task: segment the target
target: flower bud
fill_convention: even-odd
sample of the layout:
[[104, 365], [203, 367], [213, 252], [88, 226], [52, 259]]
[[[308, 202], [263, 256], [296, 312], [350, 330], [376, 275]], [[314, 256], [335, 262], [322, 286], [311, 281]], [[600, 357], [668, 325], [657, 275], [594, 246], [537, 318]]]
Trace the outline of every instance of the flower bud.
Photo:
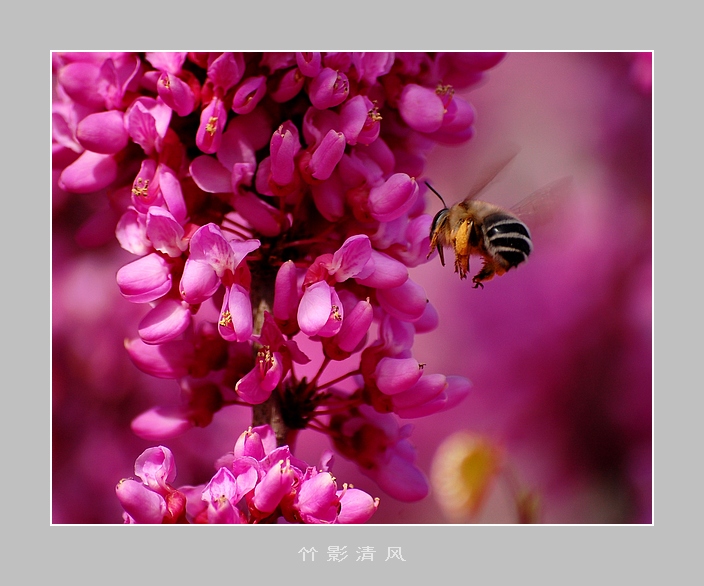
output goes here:
[[124, 266], [117, 272], [117, 282], [121, 293], [125, 298], [134, 303], [143, 303], [153, 301], [163, 296], [171, 289], [172, 281], [169, 264], [162, 256], [156, 253], [151, 253]]
[[401, 94], [398, 106], [399, 112], [404, 121], [413, 129], [425, 133], [430, 133], [439, 129], [442, 124], [445, 108], [443, 102], [434, 90], [411, 83], [406, 85]]
[[389, 395], [394, 395], [406, 391], [415, 385], [422, 375], [422, 369], [417, 361], [412, 358], [403, 358], [383, 357], [376, 366], [375, 373], [375, 378], [377, 386], [382, 393]]
[[342, 133], [330, 130], [325, 136], [319, 145], [312, 154], [309, 164], [309, 170], [313, 178], [320, 180], [327, 180], [331, 175], [342, 157], [346, 146], [345, 137]]
[[384, 253], [372, 249], [371, 254], [371, 259], [374, 265], [374, 272], [362, 279], [358, 278], [354, 279], [360, 284], [378, 289], [384, 289], [397, 287], [403, 284], [408, 278], [408, 271], [405, 265]]
[[295, 164], [294, 159], [301, 147], [300, 143], [298, 130], [292, 122], [286, 120], [273, 134], [270, 142], [271, 162], [271, 179], [279, 185], [286, 185], [292, 182], [294, 178]]
[[233, 98], [232, 109], [235, 113], [243, 115], [251, 112], [266, 93], [266, 76], [256, 76], [250, 77], [242, 81]]
[[321, 65], [321, 56], [320, 52], [296, 52], [296, 62], [301, 73], [307, 77], [316, 77], [320, 71]]
[[289, 260], [282, 264], [277, 273], [275, 281], [273, 309], [273, 314], [276, 321], [283, 333], [292, 334], [297, 329], [296, 316], [299, 300], [297, 282], [297, 272], [294, 262]]
[[379, 186], [372, 188], [369, 193], [369, 210], [372, 217], [381, 222], [387, 222], [399, 218], [411, 208], [418, 196], [419, 190], [416, 180], [403, 173], [396, 173]]
[[161, 74], [157, 82], [157, 92], [162, 101], [173, 110], [181, 117], [186, 116], [195, 110], [196, 97], [190, 85], [175, 74], [164, 71]]
[[377, 299], [383, 309], [392, 316], [400, 320], [412, 322], [419, 320], [423, 316], [428, 301], [424, 289], [419, 285], [409, 278], [400, 286], [387, 289], [377, 289]]
[[344, 485], [343, 490], [337, 492], [340, 504], [340, 512], [337, 518], [338, 523], [349, 524], [358, 524], [367, 522], [377, 509], [379, 504], [379, 498], [373, 499], [370, 495], [363, 491]]
[[338, 346], [342, 351], [350, 353], [355, 351], [357, 347], [364, 339], [373, 321], [373, 309], [369, 300], [360, 300], [348, 314], [345, 318], [339, 332], [335, 337]]
[[146, 344], [160, 344], [172, 340], [184, 332], [191, 323], [191, 315], [189, 305], [176, 299], [164, 299], [144, 316], [138, 326], [139, 335]]
[[299, 484], [294, 505], [304, 523], [333, 523], [337, 516], [339, 501], [337, 494], [337, 486], [333, 477], [329, 472], [316, 472], [309, 478], [305, 479]]
[[64, 190], [76, 193], [90, 193], [104, 188], [114, 182], [117, 177], [117, 163], [112, 155], [96, 153], [86, 150], [73, 162], [63, 169], [59, 178], [59, 186]]
[[342, 103], [347, 97], [349, 93], [349, 82], [347, 77], [344, 73], [336, 71], [328, 67], [324, 67], [320, 72], [311, 82], [309, 89], [309, 98], [314, 107], [322, 110], [336, 106]]
[[175, 407], [157, 406], [142, 413], [133, 419], [130, 426], [135, 435], [143, 439], [154, 441], [158, 441], [177, 437], [194, 427], [194, 423], [185, 408], [181, 406]]
[[262, 480], [255, 488], [252, 503], [256, 508], [263, 513], [272, 513], [277, 507], [283, 498], [290, 493], [296, 478], [294, 471], [291, 468], [289, 461], [280, 460], [273, 465], [267, 472]]
[[280, 103], [286, 102], [292, 99], [300, 92], [304, 85], [306, 79], [302, 73], [298, 68], [294, 67], [285, 72], [278, 80], [273, 82], [274, 86], [268, 89], [268, 95], [274, 101]]
[[201, 151], [207, 154], [215, 153], [219, 148], [222, 136], [227, 119], [227, 113], [222, 102], [219, 98], [214, 97], [201, 112], [200, 123], [196, 135], [196, 144]]
[[123, 479], [118, 484], [116, 488], [116, 493], [117, 497], [125, 511], [136, 523], [145, 524], [160, 524], [163, 520], [164, 516], [167, 512], [167, 506], [164, 497], [148, 488], [136, 480], [130, 479]]
[[129, 135], [125, 126], [123, 113], [115, 109], [88, 115], [79, 122], [76, 129], [76, 138], [85, 149], [102, 154], [114, 154], [126, 147], [129, 139]]
[[144, 343], [139, 337], [132, 340], [126, 340], [124, 344], [130, 358], [141, 371], [158, 378], [165, 379], [179, 379], [188, 375], [194, 356], [194, 349], [191, 343], [181, 340], [173, 340], [162, 344], [152, 345]]

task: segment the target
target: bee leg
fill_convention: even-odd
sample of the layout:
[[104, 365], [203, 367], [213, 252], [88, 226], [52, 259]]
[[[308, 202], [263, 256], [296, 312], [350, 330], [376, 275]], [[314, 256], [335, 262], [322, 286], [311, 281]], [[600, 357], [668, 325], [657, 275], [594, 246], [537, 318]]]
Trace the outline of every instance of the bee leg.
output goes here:
[[484, 288], [483, 281], [489, 280], [493, 278], [496, 273], [496, 269], [493, 263], [485, 260], [482, 268], [480, 272], [475, 275], [472, 280], [474, 284], [474, 288]]
[[429, 250], [427, 257], [428, 259], [437, 248], [438, 253], [442, 266], [445, 266], [444, 256], [444, 252], [442, 244], [438, 242], [438, 237], [437, 233], [432, 236], [430, 243]]
[[459, 273], [460, 279], [466, 279], [469, 268], [469, 236], [473, 225], [473, 221], [465, 221], [460, 226], [455, 235], [453, 242], [455, 254], [455, 272]]

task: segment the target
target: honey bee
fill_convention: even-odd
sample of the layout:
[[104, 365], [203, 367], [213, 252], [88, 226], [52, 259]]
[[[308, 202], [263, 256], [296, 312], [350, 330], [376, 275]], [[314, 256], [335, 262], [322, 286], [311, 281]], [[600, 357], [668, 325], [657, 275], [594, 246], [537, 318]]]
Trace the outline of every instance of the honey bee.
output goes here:
[[[444, 267], [444, 247], [453, 247], [455, 255], [455, 272], [459, 273], [460, 279], [466, 279], [469, 272], [469, 257], [474, 254], [483, 258], [483, 267], [472, 279], [475, 288], [484, 287], [483, 282], [505, 273], [525, 261], [534, 249], [529, 229], [517, 214], [490, 203], [474, 199], [494, 178], [506, 164], [502, 164], [474, 189], [470, 193], [465, 199], [448, 208], [442, 196], [426, 181], [426, 185], [442, 200], [444, 208], [435, 215], [430, 230], [430, 246], [427, 258], [436, 250]], [[543, 204], [549, 192], [553, 191], [558, 183], [566, 183], [570, 178], [563, 178], [533, 193], [519, 204], [524, 211], [534, 211], [538, 204]]]

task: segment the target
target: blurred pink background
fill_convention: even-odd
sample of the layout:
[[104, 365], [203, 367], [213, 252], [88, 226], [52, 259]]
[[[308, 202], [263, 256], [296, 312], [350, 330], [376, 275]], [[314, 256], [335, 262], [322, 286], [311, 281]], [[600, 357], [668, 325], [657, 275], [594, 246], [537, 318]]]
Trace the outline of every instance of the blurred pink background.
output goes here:
[[[412, 422], [419, 466], [429, 475], [435, 451], [442, 440], [460, 429], [482, 434], [500, 447], [521, 485], [538, 495], [540, 523], [650, 523], [652, 490], [652, 107], [649, 53], [512, 53], [488, 74], [486, 84], [465, 94], [477, 111], [476, 135], [466, 146], [438, 148], [429, 160], [425, 176], [450, 205], [463, 198], [482, 166], [513, 144], [521, 151], [485, 196], [494, 203], [511, 206], [537, 188], [567, 174], [575, 178], [573, 195], [556, 205], [555, 219], [532, 229], [535, 249], [529, 261], [478, 291], [452, 273], [452, 252], [444, 269], [437, 258], [410, 271], [412, 278], [424, 286], [441, 319], [437, 330], [417, 336], [413, 356], [426, 365], [426, 371], [467, 376], [474, 384], [470, 397], [454, 410]], [[97, 219], [114, 220], [106, 202], [54, 196], [53, 270], [52, 523], [121, 523], [121, 508], [113, 492], [117, 481], [133, 474], [134, 459], [152, 443], [133, 436], [128, 425], [133, 417], [155, 404], [177, 403], [177, 383], [158, 380], [138, 372], [122, 349], [123, 338], [133, 336], [145, 308], [123, 301], [116, 287], [115, 272], [132, 258], [101, 230]], [[178, 485], [204, 483], [214, 474], [213, 461], [227, 451], [250, 422], [247, 410], [230, 408], [217, 413], [212, 425], [164, 443], [175, 453]], [[338, 483], [348, 482], [382, 499], [373, 523], [433, 524], [459, 522], [444, 515], [433, 493], [422, 502], [406, 504], [385, 495], [351, 463], [336, 455], [334, 470]], [[515, 509], [505, 484], [495, 483], [476, 523], [516, 523]], [[329, 444], [321, 435], [308, 430], [299, 436], [296, 454], [313, 465]], [[428, 214], [439, 211], [440, 201], [428, 195]], [[82, 219], [103, 208], [87, 227]]]

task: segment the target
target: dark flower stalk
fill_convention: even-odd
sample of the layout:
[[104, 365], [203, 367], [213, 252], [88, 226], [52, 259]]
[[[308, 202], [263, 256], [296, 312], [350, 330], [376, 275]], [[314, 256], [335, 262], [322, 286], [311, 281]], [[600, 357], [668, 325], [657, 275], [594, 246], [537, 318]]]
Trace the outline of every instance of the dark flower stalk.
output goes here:
[[[267, 448], [251, 457], [246, 450], [225, 462], [207, 486], [196, 491], [171, 488], [171, 464], [164, 464], [168, 480], [153, 480], [143, 468], [135, 471], [142, 481], [124, 480], [117, 488], [129, 522], [267, 522], [282, 517], [290, 522], [361, 522], [369, 516], [349, 514], [352, 490], [335, 491], [329, 460], [312, 469], [292, 456], [296, 431], [310, 427], [328, 435], [338, 452], [353, 460], [390, 495], [407, 502], [425, 497], [429, 482], [416, 464], [410, 425], [400, 425], [395, 417], [420, 418], [453, 407], [467, 395], [471, 385], [465, 378], [427, 373], [412, 353], [414, 336], [437, 326], [436, 313], [422, 288], [410, 278], [408, 269], [426, 261], [431, 219], [424, 212], [421, 182], [427, 152], [437, 144], [455, 144], [472, 138], [474, 109], [453, 91], [473, 84], [502, 59], [503, 54], [407, 53], [55, 53], [54, 156], [59, 188], [69, 193], [107, 193], [122, 211], [115, 231], [121, 247], [139, 257], [119, 270], [116, 281], [125, 299], [152, 307], [125, 348], [138, 368], [156, 377], [179, 381], [183, 401], [180, 407], [156, 407], [135, 418], [131, 427], [139, 436], [160, 441], [209, 424], [216, 412], [232, 404], [252, 407], [254, 429], [245, 438], [266, 434]], [[329, 366], [351, 359], [355, 364], [346, 375], [328, 375]], [[317, 355], [301, 351], [302, 340], [316, 344]], [[309, 363], [321, 365], [303, 377]], [[352, 391], [338, 384], [354, 382]]]

